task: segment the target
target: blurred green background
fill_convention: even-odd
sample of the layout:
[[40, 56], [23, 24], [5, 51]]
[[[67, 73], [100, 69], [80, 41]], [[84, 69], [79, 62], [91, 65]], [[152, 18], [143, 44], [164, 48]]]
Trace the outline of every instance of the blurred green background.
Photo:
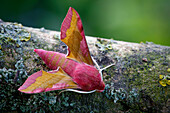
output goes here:
[[157, 44], [166, 45], [170, 46], [170, 0], [0, 0], [0, 18], [4, 21], [19, 22], [26, 26], [35, 27], [39, 27], [37, 28], [43, 27], [47, 29], [55, 30], [60, 31], [60, 27], [63, 20], [66, 14], [68, 9], [70, 6], [76, 9], [80, 15], [83, 23], [86, 35], [107, 38], [112, 38], [116, 40], [119, 40], [133, 42], [142, 42], [151, 41]]

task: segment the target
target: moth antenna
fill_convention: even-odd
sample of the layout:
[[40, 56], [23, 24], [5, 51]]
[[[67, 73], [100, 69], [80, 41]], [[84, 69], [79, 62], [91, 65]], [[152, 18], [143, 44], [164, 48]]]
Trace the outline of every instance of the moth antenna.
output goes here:
[[114, 63], [115, 64], [111, 64], [99, 70], [102, 71], [116, 64]]

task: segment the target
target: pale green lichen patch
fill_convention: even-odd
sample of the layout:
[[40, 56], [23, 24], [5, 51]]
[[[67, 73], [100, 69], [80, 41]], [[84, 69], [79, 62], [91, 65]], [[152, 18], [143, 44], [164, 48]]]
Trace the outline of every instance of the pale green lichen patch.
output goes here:
[[13, 23], [15, 24], [9, 23], [5, 23], [7, 24], [1, 23], [0, 24], [0, 38], [1, 38], [0, 42], [1, 44], [4, 43], [9, 43], [16, 42], [19, 46], [19, 41], [26, 41], [30, 40], [31, 36], [29, 32], [24, 29], [23, 28], [21, 24]]
[[[23, 47], [22, 49], [23, 42], [30, 40], [31, 36], [29, 32], [23, 28], [21, 24], [13, 23], [2, 23], [4, 22], [0, 23], [0, 42], [1, 52], [3, 55], [1, 56], [2, 58], [0, 62], [1, 64], [4, 63], [5, 63], [7, 69], [8, 67], [13, 68], [14, 68], [14, 63], [19, 57], [20, 56], [22, 55], [22, 51]], [[1, 65], [0, 68], [1, 68], [5, 65]], [[19, 55], [16, 54], [18, 53]]]
[[168, 75], [159, 75], [159, 80], [160, 78], [159, 83], [164, 87], [169, 86], [170, 84], [170, 76], [169, 72], [170, 72], [169, 70], [170, 68], [167, 69]]

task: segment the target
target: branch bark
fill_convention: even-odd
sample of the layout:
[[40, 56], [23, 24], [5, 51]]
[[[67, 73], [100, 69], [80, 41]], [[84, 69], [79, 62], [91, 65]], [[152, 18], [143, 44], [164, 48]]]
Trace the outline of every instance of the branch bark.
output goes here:
[[[158, 45], [151, 42], [141, 43], [133, 43], [121, 41], [117, 41], [112, 39], [106, 39], [94, 37], [86, 36], [87, 41], [91, 55], [97, 62], [101, 69], [111, 64], [115, 64], [108, 68], [103, 71], [103, 75], [106, 86], [104, 93], [97, 93], [86, 95], [71, 93], [70, 92], [62, 94], [65, 97], [69, 97], [71, 102], [74, 101], [78, 106], [72, 108], [76, 111], [78, 107], [82, 109], [82, 106], [87, 105], [89, 106], [87, 108], [92, 110], [96, 109], [101, 112], [104, 111], [108, 112], [112, 111], [122, 111], [121, 107], [125, 111], [132, 111], [153, 112], [157, 111], [164, 112], [168, 112], [168, 107], [170, 106], [170, 102], [169, 97], [170, 97], [169, 88], [168, 82], [170, 73], [169, 71], [170, 59], [170, 47]], [[0, 46], [3, 53], [2, 58], [0, 62], [1, 64], [0, 68], [12, 69], [16, 70], [16, 63], [22, 59], [23, 64], [25, 67], [26, 73], [29, 75], [36, 71], [40, 69], [49, 70], [44, 64], [41, 60], [33, 51], [34, 48], [36, 48], [66, 53], [67, 49], [65, 44], [60, 41], [60, 32], [48, 30], [41, 28], [41, 29], [22, 26], [18, 24], [14, 23], [1, 22], [1, 33]], [[158, 75], [163, 75], [164, 78], [160, 79]], [[165, 80], [165, 84], [161, 84], [161, 80]], [[70, 109], [62, 108], [66, 111]], [[90, 105], [92, 108], [88, 108]]]

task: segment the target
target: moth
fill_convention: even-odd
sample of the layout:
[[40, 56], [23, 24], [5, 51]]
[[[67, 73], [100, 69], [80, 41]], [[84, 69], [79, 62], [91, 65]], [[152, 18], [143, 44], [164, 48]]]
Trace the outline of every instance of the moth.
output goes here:
[[43, 49], [36, 49], [34, 50], [41, 58], [45, 63], [52, 71], [46, 72], [42, 70], [35, 73], [28, 77], [28, 78], [25, 82], [18, 90], [24, 93], [37, 93], [56, 90], [62, 90], [73, 91], [79, 93], [89, 93], [96, 92], [94, 91], [100, 92], [104, 91], [105, 85], [105, 84], [102, 77], [101, 70], [97, 70], [94, 65], [94, 61], [90, 55], [90, 54], [85, 37], [82, 22], [79, 15], [76, 10], [70, 7], [66, 16], [61, 26], [61, 35], [60, 37], [62, 42], [63, 42], [67, 45], [68, 49], [67, 51], [67, 55], [58, 52], [42, 50]]

